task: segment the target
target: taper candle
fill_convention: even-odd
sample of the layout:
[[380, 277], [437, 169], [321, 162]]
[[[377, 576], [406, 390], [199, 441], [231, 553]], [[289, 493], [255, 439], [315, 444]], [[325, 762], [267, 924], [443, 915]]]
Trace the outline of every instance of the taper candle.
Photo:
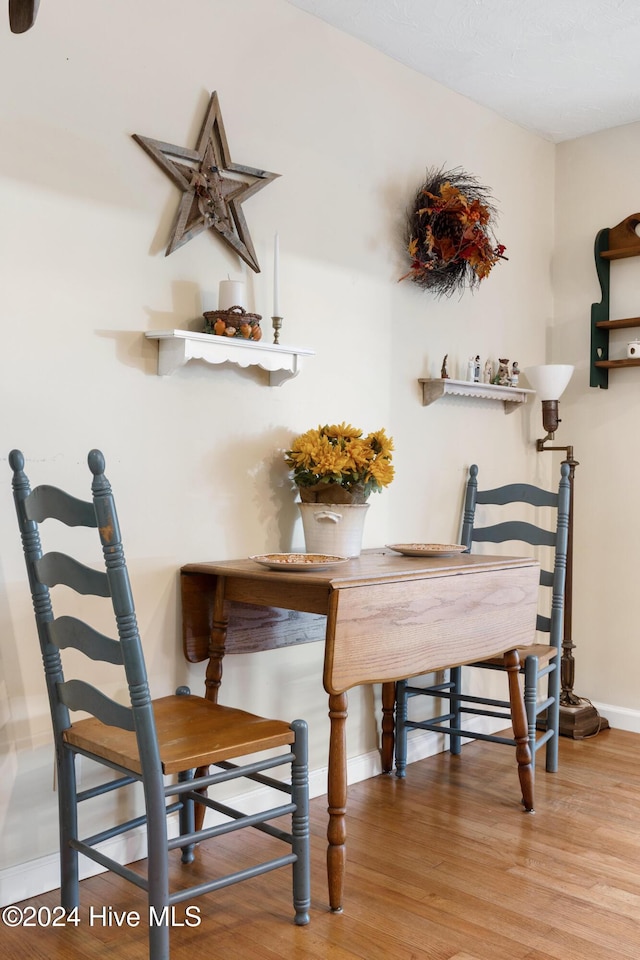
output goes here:
[[279, 307], [279, 236], [277, 231], [274, 238], [274, 277], [273, 300], [273, 316], [280, 316]]

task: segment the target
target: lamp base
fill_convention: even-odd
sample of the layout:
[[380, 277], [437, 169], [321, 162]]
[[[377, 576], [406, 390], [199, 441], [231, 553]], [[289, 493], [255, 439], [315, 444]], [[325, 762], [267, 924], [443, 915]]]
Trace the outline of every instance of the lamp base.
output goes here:
[[[559, 735], [578, 740], [593, 736], [610, 727], [608, 720], [600, 715], [595, 707], [587, 699], [579, 698], [580, 702], [574, 705], [560, 705], [559, 712]], [[538, 720], [537, 725], [538, 730], [546, 730], [546, 721], [544, 713]]]
[[588, 700], [580, 698], [580, 703], [576, 705], [560, 705], [559, 712], [559, 735], [575, 739], [582, 739], [595, 735], [605, 729], [609, 729], [609, 722], [599, 714], [596, 708]]

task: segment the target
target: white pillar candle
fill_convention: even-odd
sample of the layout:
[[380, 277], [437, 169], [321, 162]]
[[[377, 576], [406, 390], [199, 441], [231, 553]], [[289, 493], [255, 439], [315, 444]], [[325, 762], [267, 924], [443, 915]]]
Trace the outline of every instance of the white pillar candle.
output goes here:
[[279, 236], [277, 231], [274, 238], [274, 276], [273, 299], [273, 317], [280, 317], [279, 298]]
[[227, 280], [222, 280], [219, 285], [218, 310], [228, 310], [234, 306], [239, 306], [246, 309], [244, 285], [243, 281]]

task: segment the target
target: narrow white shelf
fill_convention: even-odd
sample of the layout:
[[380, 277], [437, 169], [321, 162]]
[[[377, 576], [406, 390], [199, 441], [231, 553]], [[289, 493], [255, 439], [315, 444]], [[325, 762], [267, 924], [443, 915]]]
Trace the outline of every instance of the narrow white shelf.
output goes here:
[[231, 363], [242, 367], [257, 366], [269, 372], [269, 386], [279, 386], [296, 376], [301, 371], [301, 357], [314, 355], [314, 351], [305, 349], [245, 340], [240, 338], [227, 338], [209, 334], [175, 329], [171, 330], [145, 332], [145, 338], [158, 341], [158, 376], [168, 376], [192, 359], [201, 360], [211, 364]]
[[521, 388], [457, 380], [447, 378], [445, 379], [419, 379], [423, 392], [423, 405], [429, 405], [444, 396], [458, 396], [471, 397], [484, 400], [496, 400], [504, 402], [505, 412], [510, 413], [520, 404], [526, 403], [528, 395], [535, 394], [534, 390]]

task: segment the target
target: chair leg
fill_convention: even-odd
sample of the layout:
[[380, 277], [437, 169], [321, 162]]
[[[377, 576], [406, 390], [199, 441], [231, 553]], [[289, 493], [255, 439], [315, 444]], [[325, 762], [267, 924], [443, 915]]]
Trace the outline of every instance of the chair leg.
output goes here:
[[75, 753], [62, 745], [58, 745], [59, 754], [57, 767], [58, 785], [60, 851], [61, 905], [67, 912], [79, 906], [78, 860], [79, 852], [71, 847], [70, 841], [77, 839], [77, 815]]
[[[180, 835], [188, 834], [193, 832], [195, 828], [195, 805], [192, 799], [183, 794], [181, 797], [181, 807], [179, 813], [179, 829]], [[181, 861], [184, 864], [190, 863], [194, 861], [195, 844], [192, 843], [181, 847], [182, 852]], [[186, 782], [194, 779], [195, 769], [178, 773], [178, 782]]]
[[[182, 805], [179, 812], [179, 829], [180, 835], [184, 835], [193, 832], [195, 828], [195, 806], [194, 801], [182, 794], [181, 799]], [[182, 852], [181, 860], [183, 864], [191, 863], [194, 859], [195, 844], [190, 844], [181, 848]], [[195, 769], [178, 773], [178, 782], [184, 782], [194, 779], [195, 773]], [[190, 695], [190, 687], [182, 685], [176, 689], [176, 696], [186, 696]]]
[[407, 747], [407, 729], [406, 725], [408, 697], [407, 696], [407, 679], [397, 681], [396, 688], [396, 714], [395, 737], [395, 749], [396, 777], [403, 779], [406, 775]]
[[291, 771], [291, 790], [292, 800], [296, 807], [292, 817], [292, 850], [296, 857], [293, 867], [293, 900], [295, 912], [295, 923], [300, 926], [309, 923], [310, 893], [310, 837], [309, 814], [308, 769], [308, 729], [305, 721], [295, 720], [291, 725], [296, 737], [293, 746], [294, 758]]
[[145, 790], [145, 798], [147, 817], [147, 841], [149, 929], [149, 960], [169, 960], [169, 938], [170, 928], [168, 862], [168, 845], [166, 811], [166, 804], [163, 781], [161, 777], [155, 782], [147, 780]]
[[538, 671], [538, 656], [526, 656], [524, 666], [524, 699], [528, 730], [532, 767], [535, 776], [536, 753], [537, 723]]
[[[458, 666], [450, 669], [450, 681], [451, 685], [450, 696], [450, 711], [451, 715], [450, 726], [454, 728], [461, 729], [461, 716], [460, 705], [462, 694], [462, 667]], [[460, 755], [462, 743], [460, 735], [450, 734], [450, 753], [453, 755]]]
[[558, 771], [559, 724], [560, 718], [560, 657], [558, 654], [554, 661], [555, 667], [548, 675], [548, 697], [552, 699], [552, 703], [546, 713], [547, 728], [553, 730], [553, 736], [547, 741], [545, 762], [546, 770], [553, 773]]

